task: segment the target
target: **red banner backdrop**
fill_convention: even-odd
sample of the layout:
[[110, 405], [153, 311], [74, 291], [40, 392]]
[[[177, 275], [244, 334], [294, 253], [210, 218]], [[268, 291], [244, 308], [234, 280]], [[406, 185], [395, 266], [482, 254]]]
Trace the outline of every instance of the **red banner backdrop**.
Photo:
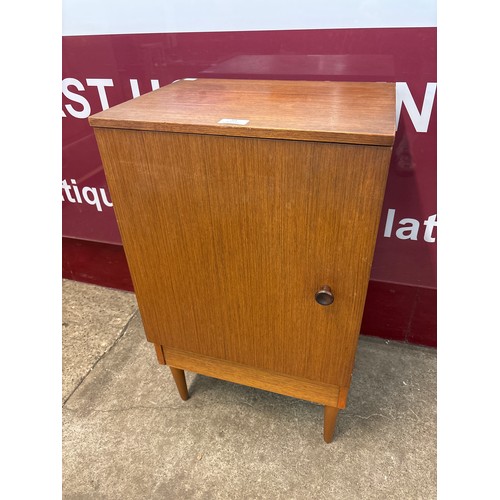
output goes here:
[[234, 78], [361, 81], [397, 81], [397, 105], [395, 110], [398, 127], [361, 333], [429, 345], [436, 345], [436, 246], [437, 226], [436, 201], [436, 28], [361, 28], [348, 29], [103, 35], [67, 36], [63, 38], [63, 172], [62, 189], [63, 211], [63, 276], [117, 288], [132, 289], [112, 206], [95, 140], [87, 119], [92, 114], [182, 78]]

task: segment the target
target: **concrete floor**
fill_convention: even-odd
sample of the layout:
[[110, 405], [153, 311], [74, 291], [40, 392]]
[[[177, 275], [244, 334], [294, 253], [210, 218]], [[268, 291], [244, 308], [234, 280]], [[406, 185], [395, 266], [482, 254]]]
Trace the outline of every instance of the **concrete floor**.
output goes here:
[[179, 397], [168, 368], [158, 364], [153, 346], [146, 341], [134, 294], [63, 280], [63, 499], [208, 499], [254, 499], [277, 500], [341, 499], [428, 500], [436, 498], [436, 350], [361, 336], [347, 408], [339, 413], [334, 442], [326, 445], [322, 438], [322, 406], [189, 373], [187, 377], [191, 398], [185, 403]]

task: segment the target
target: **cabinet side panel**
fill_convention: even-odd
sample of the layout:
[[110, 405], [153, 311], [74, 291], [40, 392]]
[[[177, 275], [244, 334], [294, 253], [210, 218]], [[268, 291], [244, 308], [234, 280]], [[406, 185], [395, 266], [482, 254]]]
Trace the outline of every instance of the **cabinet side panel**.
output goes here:
[[[329, 384], [348, 387], [355, 354], [391, 151], [389, 147], [349, 145], [117, 130], [97, 130], [97, 138], [147, 336], [150, 341], [172, 348]], [[335, 296], [334, 304], [326, 307], [316, 304], [313, 294], [323, 285], [331, 285]]]

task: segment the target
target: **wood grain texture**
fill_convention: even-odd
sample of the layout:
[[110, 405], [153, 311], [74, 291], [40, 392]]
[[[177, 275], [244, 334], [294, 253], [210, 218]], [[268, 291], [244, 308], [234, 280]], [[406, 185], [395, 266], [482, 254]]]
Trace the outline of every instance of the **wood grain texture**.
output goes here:
[[252, 387], [325, 405], [336, 406], [338, 399], [338, 387], [295, 377], [288, 376], [227, 361], [169, 348], [164, 349], [166, 361], [169, 366], [198, 373], [204, 375]]
[[[89, 117], [91, 126], [143, 130], [300, 140], [380, 145], [393, 145], [395, 130], [395, 83], [256, 80], [244, 80], [198, 79], [194, 81], [181, 80]], [[245, 125], [219, 124], [220, 119], [249, 120]]]
[[[151, 342], [246, 366], [330, 385], [349, 387], [368, 282], [391, 152], [389, 147], [337, 144], [96, 128], [96, 134], [147, 337]], [[328, 284], [336, 297], [332, 306], [319, 306], [314, 299], [315, 291]]]

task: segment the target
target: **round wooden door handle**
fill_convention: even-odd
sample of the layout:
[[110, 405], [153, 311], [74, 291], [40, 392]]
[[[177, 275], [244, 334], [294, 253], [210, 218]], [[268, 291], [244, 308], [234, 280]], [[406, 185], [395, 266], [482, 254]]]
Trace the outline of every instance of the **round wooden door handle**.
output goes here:
[[321, 305], [326, 306], [330, 305], [332, 304], [334, 300], [334, 296], [332, 291], [330, 287], [326, 285], [324, 286], [323, 286], [316, 292], [315, 297], [316, 302]]

